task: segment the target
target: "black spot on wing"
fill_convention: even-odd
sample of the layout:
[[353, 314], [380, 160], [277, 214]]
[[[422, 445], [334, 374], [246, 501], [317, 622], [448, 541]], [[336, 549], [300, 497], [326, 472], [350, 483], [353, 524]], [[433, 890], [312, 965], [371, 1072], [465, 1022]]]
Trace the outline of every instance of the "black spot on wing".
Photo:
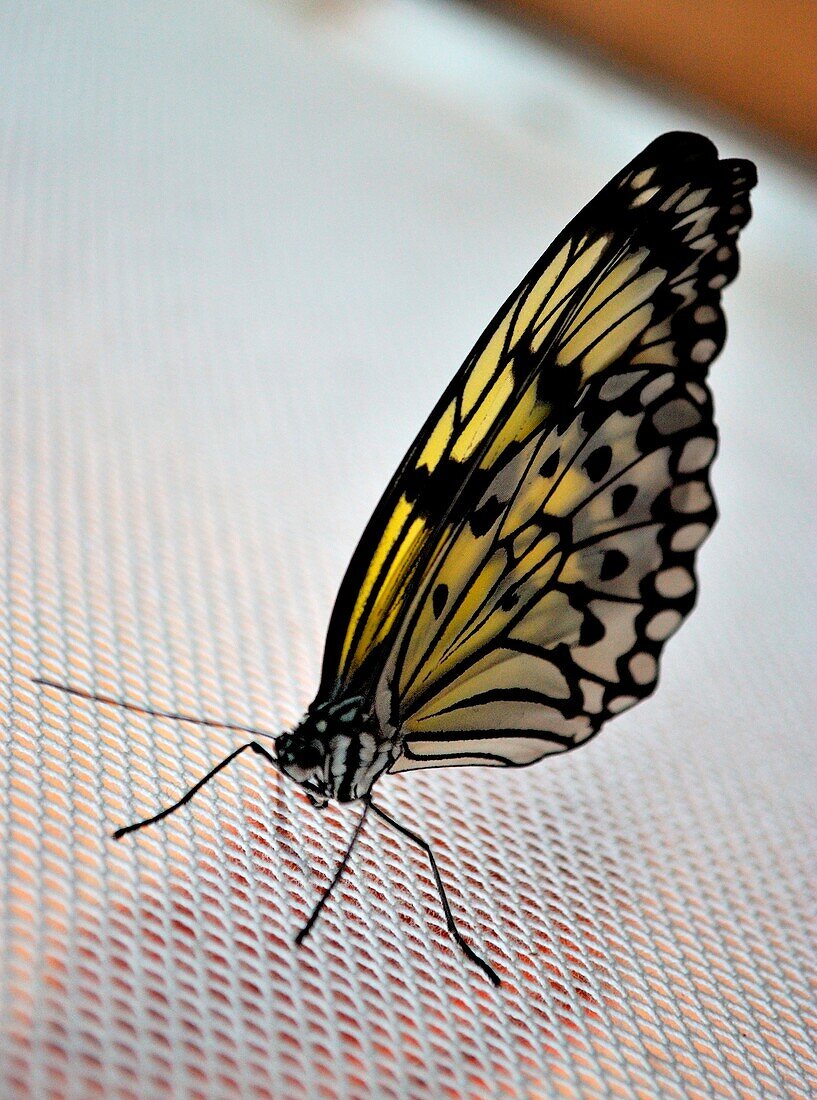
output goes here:
[[409, 503], [414, 503], [419, 500], [427, 499], [431, 477], [430, 470], [425, 466], [415, 466], [406, 470], [403, 476], [403, 493]]
[[550, 480], [558, 470], [560, 458], [560, 453], [557, 448], [545, 461], [540, 468], [540, 475], [544, 478]]
[[584, 616], [579, 637], [579, 644], [582, 646], [590, 646], [595, 644], [603, 639], [605, 635], [605, 629], [604, 625], [598, 617], [588, 608], [584, 612]]
[[448, 513], [458, 490], [462, 493], [461, 506], [465, 508], [473, 506], [473, 502], [478, 501], [487, 487], [490, 472], [478, 470], [473, 471], [464, 485], [463, 482], [463, 465], [450, 457], [442, 459], [433, 471], [422, 465], [407, 468], [403, 475], [403, 492], [408, 502], [415, 506], [415, 513], [430, 520], [432, 525], [442, 520]]
[[486, 534], [494, 524], [503, 510], [503, 506], [496, 496], [491, 496], [477, 509], [472, 513], [469, 522], [473, 534], [479, 537]]
[[550, 406], [556, 418], [560, 420], [571, 415], [582, 387], [581, 364], [575, 363], [561, 366], [557, 369], [541, 371], [537, 378], [537, 395], [540, 403]]
[[433, 611], [435, 618], [439, 618], [445, 607], [448, 597], [448, 586], [441, 583], [436, 586], [433, 592], [432, 599]]
[[626, 554], [621, 551], [616, 549], [605, 551], [599, 575], [600, 581], [608, 581], [616, 578], [626, 571], [629, 564], [629, 560]]
[[628, 484], [619, 486], [613, 491], [611, 503], [613, 517], [618, 518], [625, 514], [631, 507], [639, 491], [635, 485]]
[[519, 595], [518, 591], [514, 590], [504, 595], [499, 602], [499, 607], [504, 611], [510, 611], [519, 603]]
[[592, 482], [597, 483], [605, 476], [609, 469], [612, 461], [612, 448], [608, 445], [604, 445], [595, 449], [588, 457], [583, 464], [583, 468]]

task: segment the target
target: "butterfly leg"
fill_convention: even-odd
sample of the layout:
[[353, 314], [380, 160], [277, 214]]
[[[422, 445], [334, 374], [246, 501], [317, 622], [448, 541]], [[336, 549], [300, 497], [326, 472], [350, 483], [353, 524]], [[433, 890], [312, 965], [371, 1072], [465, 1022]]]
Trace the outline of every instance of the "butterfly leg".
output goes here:
[[403, 825], [370, 800], [368, 804], [376, 815], [393, 829], [411, 841], [426, 853], [435, 879], [449, 931], [465, 955], [483, 971], [496, 987], [501, 984], [499, 977], [487, 962], [477, 955], [460, 933], [450, 908], [445, 889], [432, 849], [426, 840]]
[[348, 863], [359, 835], [362, 829], [370, 807], [368, 801], [353, 833], [344, 855], [336, 870], [332, 880], [319, 899], [306, 923], [296, 936], [295, 943], [301, 945], [310, 932], [323, 908], [341, 877]]
[[151, 817], [118, 829], [112, 834], [114, 839], [119, 839], [126, 834], [157, 822], [170, 815], [191, 800], [197, 792], [248, 748], [265, 758], [277, 769], [277, 764], [274, 756], [270, 752], [257, 742], [250, 742], [241, 746], [232, 752], [189, 789], [178, 801]]

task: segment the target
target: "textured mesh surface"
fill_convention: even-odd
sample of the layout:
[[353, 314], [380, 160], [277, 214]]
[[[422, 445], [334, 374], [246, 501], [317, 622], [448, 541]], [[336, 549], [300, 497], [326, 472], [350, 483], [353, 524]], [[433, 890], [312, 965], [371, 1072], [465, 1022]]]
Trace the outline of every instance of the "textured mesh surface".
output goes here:
[[291, 940], [334, 869], [357, 812], [316, 814], [256, 759], [243, 759], [168, 823], [115, 844], [110, 829], [167, 803], [239, 742], [236, 736], [138, 716], [33, 689], [36, 674], [148, 703], [281, 730], [313, 696], [331, 599], [360, 528], [393, 466], [485, 319], [566, 218], [651, 136], [669, 126], [700, 124], [544, 47], [529, 45], [457, 10], [400, 6], [305, 8], [170, 1], [159, 5], [4, 5], [0, 43], [2, 317], [0, 659], [3, 902], [0, 1070], [3, 1096], [794, 1096], [815, 1094], [814, 737], [813, 318], [817, 211], [811, 181], [729, 134], [715, 134], [726, 152], [758, 156], [761, 180], [744, 252], [744, 275], [726, 297], [733, 335], [713, 373], [724, 442], [716, 473], [723, 520], [703, 555], [701, 607], [668, 651], [660, 692], [579, 753], [526, 771], [457, 770], [383, 780], [382, 804], [433, 841], [461, 928], [504, 978], [497, 992], [451, 946], [424, 860], [372, 821], [341, 887], [303, 950]]

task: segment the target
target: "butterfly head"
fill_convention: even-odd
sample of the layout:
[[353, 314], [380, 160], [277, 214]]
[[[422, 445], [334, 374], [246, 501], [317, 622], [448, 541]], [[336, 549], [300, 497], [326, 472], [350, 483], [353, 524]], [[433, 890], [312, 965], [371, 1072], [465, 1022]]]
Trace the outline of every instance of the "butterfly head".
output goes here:
[[313, 805], [322, 807], [326, 804], [327, 796], [325, 780], [326, 764], [326, 742], [308, 714], [304, 719], [293, 731], [284, 733], [276, 738], [276, 754], [278, 765], [283, 773], [300, 785], [306, 792]]
[[304, 789], [313, 805], [323, 807], [329, 798], [348, 803], [365, 796], [374, 782], [393, 760], [393, 742], [373, 729], [362, 698], [355, 696], [331, 703], [314, 703], [295, 729], [276, 738], [277, 761], [281, 771]]

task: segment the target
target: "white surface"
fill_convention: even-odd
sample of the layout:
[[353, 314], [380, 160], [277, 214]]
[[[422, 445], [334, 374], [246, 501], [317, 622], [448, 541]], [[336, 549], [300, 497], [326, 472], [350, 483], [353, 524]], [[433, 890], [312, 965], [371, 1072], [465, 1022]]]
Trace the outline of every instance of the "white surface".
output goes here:
[[[779, 161], [757, 141], [649, 98], [613, 77], [460, 7], [413, 3], [6, 4], [0, 14], [1, 490], [0, 655], [6, 894], [1, 1058], [7, 1095], [318, 1095], [806, 1095], [817, 1088], [814, 1047], [815, 669], [815, 306], [817, 302], [817, 204], [813, 176]], [[504, 973], [498, 996], [449, 947], [423, 863], [374, 828], [315, 938], [298, 954], [290, 938], [329, 873], [353, 819], [338, 812], [318, 821], [290, 790], [249, 762], [154, 834], [115, 848], [106, 830], [167, 801], [237, 742], [223, 736], [42, 696], [28, 682], [34, 673], [277, 730], [294, 721], [314, 692], [331, 600], [360, 530], [397, 460], [489, 316], [566, 220], [652, 136], [668, 128], [701, 128], [727, 153], [758, 161], [754, 219], [742, 238], [743, 274], [724, 296], [731, 337], [712, 374], [722, 440], [715, 478], [722, 519], [700, 557], [701, 604], [666, 654], [660, 691], [576, 755], [510, 776], [475, 770], [386, 780], [383, 797], [434, 840], [464, 929]]]

